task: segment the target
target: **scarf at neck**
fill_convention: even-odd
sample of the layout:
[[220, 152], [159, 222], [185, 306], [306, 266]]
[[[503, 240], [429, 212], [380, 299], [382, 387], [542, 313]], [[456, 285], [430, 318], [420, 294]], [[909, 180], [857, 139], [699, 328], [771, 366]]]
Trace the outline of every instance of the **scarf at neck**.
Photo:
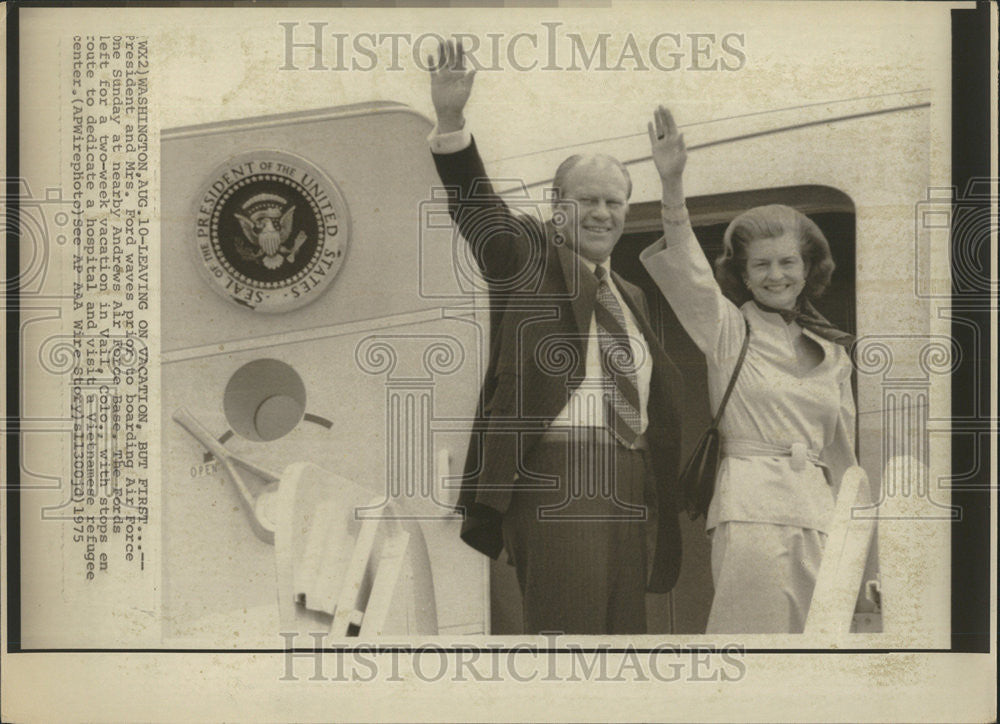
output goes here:
[[762, 311], [779, 314], [787, 324], [794, 322], [803, 328], [811, 331], [822, 338], [842, 346], [850, 351], [856, 340], [854, 336], [837, 328], [817, 311], [808, 300], [800, 299], [794, 309], [779, 309], [765, 305], [754, 299], [753, 301]]

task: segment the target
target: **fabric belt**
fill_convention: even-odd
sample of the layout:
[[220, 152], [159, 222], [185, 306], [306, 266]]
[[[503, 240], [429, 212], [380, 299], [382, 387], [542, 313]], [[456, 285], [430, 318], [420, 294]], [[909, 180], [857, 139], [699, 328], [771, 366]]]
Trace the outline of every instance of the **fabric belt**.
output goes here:
[[[540, 442], [549, 443], [586, 442], [596, 444], [625, 447], [606, 427], [575, 427], [555, 425], [550, 425], [541, 438]], [[641, 434], [635, 438], [631, 446], [624, 448], [631, 450], [650, 450], [645, 434]]]
[[822, 468], [828, 468], [827, 464], [820, 460], [819, 453], [802, 442], [796, 442], [789, 445], [780, 445], [759, 441], [735, 439], [737, 440], [724, 440], [722, 447], [722, 456], [753, 456], [776, 457], [791, 457], [791, 470], [800, 471], [804, 470], [807, 462]]

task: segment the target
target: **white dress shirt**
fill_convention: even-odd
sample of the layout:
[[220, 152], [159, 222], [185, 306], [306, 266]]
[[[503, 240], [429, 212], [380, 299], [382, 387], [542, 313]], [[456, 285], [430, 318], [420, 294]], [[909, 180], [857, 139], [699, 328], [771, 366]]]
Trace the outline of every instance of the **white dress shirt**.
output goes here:
[[[596, 315], [592, 315], [588, 332], [585, 365], [585, 377], [570, 397], [567, 404], [551, 423], [554, 427], [605, 427], [605, 409], [603, 393], [604, 373], [601, 363], [596, 319]], [[623, 311], [627, 332], [635, 366], [640, 403], [640, 434], [644, 433], [648, 425], [647, 409], [652, 368], [652, 361], [648, 346], [630, 309], [610, 276], [610, 264], [608, 260], [602, 263], [611, 292]], [[592, 274], [597, 265], [591, 260], [580, 257], [581, 262]]]

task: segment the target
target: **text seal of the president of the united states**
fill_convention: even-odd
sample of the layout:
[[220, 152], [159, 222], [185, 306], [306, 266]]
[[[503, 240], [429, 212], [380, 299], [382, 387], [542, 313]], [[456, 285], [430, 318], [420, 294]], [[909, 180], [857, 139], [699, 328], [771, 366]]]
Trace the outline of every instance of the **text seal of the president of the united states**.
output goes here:
[[281, 151], [263, 150], [242, 153], [219, 165], [204, 184], [196, 199], [196, 262], [213, 288], [230, 301], [258, 312], [284, 312], [315, 300], [336, 276], [346, 254], [349, 237], [349, 221], [347, 203], [335, 183], [320, 169], [299, 156]]

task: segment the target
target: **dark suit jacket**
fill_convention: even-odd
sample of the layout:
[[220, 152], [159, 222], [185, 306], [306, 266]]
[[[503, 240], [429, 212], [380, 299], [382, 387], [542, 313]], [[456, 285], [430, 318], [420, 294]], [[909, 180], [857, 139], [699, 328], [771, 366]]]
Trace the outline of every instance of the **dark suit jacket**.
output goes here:
[[[442, 182], [449, 187], [449, 210], [488, 286], [490, 305], [489, 359], [474, 423], [458, 505], [465, 517], [461, 538], [468, 544], [495, 559], [502, 549], [501, 519], [509, 504], [519, 466], [585, 376], [586, 347], [596, 292], [596, 280], [551, 225], [543, 225], [534, 215], [515, 214], [493, 190], [473, 141], [470, 147], [453, 154], [433, 154]], [[680, 391], [678, 370], [663, 350], [650, 324], [646, 300], [641, 290], [612, 272], [613, 279], [636, 319], [654, 357], [647, 412], [649, 423], [646, 433], [655, 475], [656, 545], [648, 588], [654, 593], [672, 589], [680, 570], [681, 544], [675, 491], [680, 445], [680, 427], [674, 403]]]

